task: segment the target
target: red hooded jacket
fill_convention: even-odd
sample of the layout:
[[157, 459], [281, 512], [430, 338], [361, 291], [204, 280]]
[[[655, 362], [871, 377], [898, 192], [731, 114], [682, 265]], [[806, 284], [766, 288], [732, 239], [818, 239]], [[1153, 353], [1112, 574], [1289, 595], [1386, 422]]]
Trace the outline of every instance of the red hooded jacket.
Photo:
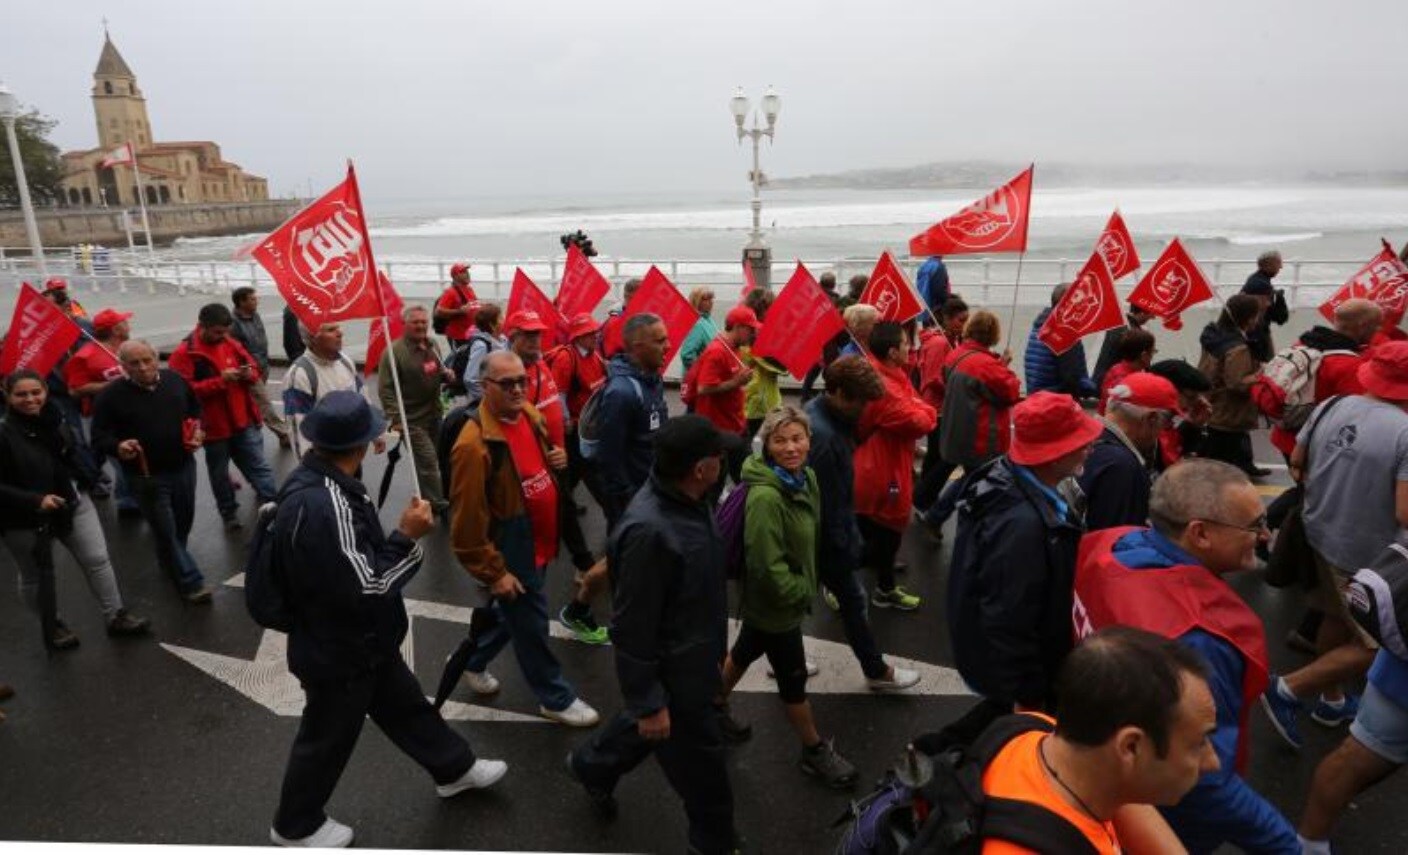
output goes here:
[[867, 405], [860, 418], [857, 435], [860, 444], [854, 458], [855, 512], [889, 528], [901, 531], [908, 525], [912, 508], [915, 443], [933, 430], [938, 418], [936, 409], [923, 401], [915, 391], [904, 368], [873, 362], [885, 386], [885, 396]]
[[[168, 366], [182, 376], [192, 388], [200, 402], [202, 410], [202, 422], [207, 442], [225, 440], [237, 432], [262, 423], [259, 408], [249, 389], [249, 384], [260, 379], [256, 363], [244, 346], [229, 336], [216, 345], [205, 343], [197, 329], [181, 342], [169, 357]], [[249, 366], [249, 379], [227, 382], [222, 375], [224, 369]]]

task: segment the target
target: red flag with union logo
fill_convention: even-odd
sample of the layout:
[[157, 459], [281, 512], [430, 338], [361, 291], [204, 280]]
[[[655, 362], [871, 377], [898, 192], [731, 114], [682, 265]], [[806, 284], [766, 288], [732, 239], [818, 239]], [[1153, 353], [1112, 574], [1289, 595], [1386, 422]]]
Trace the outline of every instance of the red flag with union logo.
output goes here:
[[42, 376], [49, 374], [82, 334], [80, 327], [60, 309], [33, 289], [28, 283], [24, 283], [14, 308], [11, 321], [0, 356], [0, 376], [21, 369], [31, 369]]
[[1191, 306], [1213, 298], [1215, 294], [1211, 285], [1195, 261], [1178, 238], [1174, 238], [1129, 296], [1129, 303], [1161, 318], [1166, 328], [1175, 330], [1181, 328], [1180, 314]]
[[1052, 310], [1038, 333], [1038, 338], [1059, 355], [1073, 347], [1082, 337], [1117, 327], [1126, 323], [1109, 269], [1100, 253], [1095, 251], [1060, 300]]
[[[403, 314], [404, 302], [385, 273], [379, 270], [378, 277], [382, 302], [385, 307], [388, 322], [393, 340], [403, 336], [405, 325]], [[364, 365], [364, 374], [369, 376], [378, 370], [380, 359], [387, 346], [385, 327], [378, 318], [370, 323], [367, 353]]]
[[846, 328], [841, 316], [825, 292], [799, 260], [796, 270], [770, 307], [752, 348], [754, 355], [770, 357], [781, 363], [797, 380], [802, 380], [810, 368], [819, 362], [825, 344]]
[[313, 331], [325, 323], [361, 318], [377, 318], [383, 314], [369, 237], [353, 167], [349, 162], [347, 179], [299, 212], [259, 243], [250, 253], [269, 273], [285, 300], [304, 326]]
[[926, 307], [916, 290], [887, 250], [879, 259], [860, 298], [861, 303], [872, 305], [879, 311], [881, 320], [888, 321], [904, 322], [924, 312]]
[[1320, 313], [1333, 323], [1335, 311], [1340, 304], [1351, 298], [1368, 298], [1379, 305], [1388, 319], [1401, 319], [1408, 306], [1408, 268], [1393, 251], [1385, 239], [1382, 250], [1358, 271], [1327, 301], [1319, 307]]
[[574, 243], [568, 247], [562, 278], [555, 301], [557, 314], [565, 318], [592, 313], [610, 290], [610, 284]]
[[558, 337], [567, 325], [550, 299], [546, 297], [526, 273], [520, 268], [516, 268], [506, 309], [506, 319], [511, 318], [519, 311], [531, 311], [537, 313], [541, 320], [549, 326], [550, 332], [544, 336], [545, 345], [550, 347], [556, 343]]
[[1112, 214], [1096, 246], [1096, 251], [1101, 254], [1110, 270], [1112, 278], [1117, 280], [1139, 268], [1140, 263], [1132, 237], [1119, 211], [1115, 210]]
[[1021, 252], [1026, 251], [1034, 164], [1012, 180], [953, 215], [937, 223], [910, 240], [909, 248], [911, 256], [972, 254], [977, 253]]
[[623, 323], [635, 314], [648, 313], [658, 315], [664, 323], [669, 337], [669, 347], [664, 357], [663, 367], [668, 367], [685, 339], [699, 318], [699, 314], [666, 276], [653, 265], [643, 279], [640, 285], [623, 311]]

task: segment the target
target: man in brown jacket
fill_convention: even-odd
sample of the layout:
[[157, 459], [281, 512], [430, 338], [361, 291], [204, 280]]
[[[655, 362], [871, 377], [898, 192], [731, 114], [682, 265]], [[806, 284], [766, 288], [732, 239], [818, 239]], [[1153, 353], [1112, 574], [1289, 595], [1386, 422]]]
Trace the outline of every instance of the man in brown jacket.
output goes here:
[[549, 612], [544, 587], [546, 569], [557, 552], [561, 506], [555, 472], [566, 468], [565, 450], [549, 445], [544, 418], [526, 399], [526, 370], [520, 358], [511, 352], [495, 351], [481, 362], [483, 401], [464, 426], [452, 448], [449, 484], [452, 546], [457, 558], [476, 581], [480, 600], [472, 616], [470, 635], [474, 648], [466, 664], [465, 680], [474, 693], [488, 695], [497, 692], [500, 684], [485, 668], [511, 639], [522, 674], [539, 701], [542, 716], [569, 726], [588, 727], [598, 723], [598, 713], [577, 696], [548, 645]]
[[1230, 297], [1214, 323], [1209, 323], [1200, 336], [1202, 351], [1199, 368], [1211, 384], [1210, 400], [1212, 408], [1207, 437], [1200, 451], [1201, 456], [1233, 464], [1251, 477], [1265, 477], [1270, 471], [1255, 466], [1249, 431], [1257, 426], [1258, 411], [1249, 391], [1261, 371], [1261, 364], [1252, 353], [1246, 336], [1256, 327], [1262, 307], [1256, 297], [1244, 293]]

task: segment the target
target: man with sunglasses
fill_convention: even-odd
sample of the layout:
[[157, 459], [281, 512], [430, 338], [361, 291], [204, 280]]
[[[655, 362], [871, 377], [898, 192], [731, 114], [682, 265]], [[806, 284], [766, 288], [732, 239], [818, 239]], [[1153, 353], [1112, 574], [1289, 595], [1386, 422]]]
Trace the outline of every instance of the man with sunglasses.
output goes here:
[[1078, 481], [1088, 500], [1085, 520], [1089, 532], [1118, 526], [1143, 525], [1147, 522], [1153, 468], [1156, 462], [1159, 436], [1180, 407], [1178, 393], [1171, 381], [1143, 371], [1127, 375], [1108, 388], [1103, 431], [1095, 443]]
[[1170, 467], [1153, 486], [1149, 504], [1150, 528], [1120, 527], [1088, 534], [1081, 540], [1072, 611], [1076, 637], [1085, 637], [1109, 625], [1127, 625], [1171, 638], [1195, 650], [1209, 664], [1209, 682], [1217, 708], [1217, 728], [1211, 739], [1220, 762], [1219, 769], [1203, 774], [1194, 789], [1178, 804], [1162, 811], [1189, 852], [1210, 852], [1227, 843], [1247, 852], [1299, 853], [1299, 845], [1291, 824], [1243, 779], [1250, 736], [1246, 717], [1267, 685], [1269, 674], [1264, 629], [1260, 619], [1221, 576], [1256, 567], [1255, 546], [1269, 536], [1261, 495], [1243, 472], [1223, 462], [1192, 458]]

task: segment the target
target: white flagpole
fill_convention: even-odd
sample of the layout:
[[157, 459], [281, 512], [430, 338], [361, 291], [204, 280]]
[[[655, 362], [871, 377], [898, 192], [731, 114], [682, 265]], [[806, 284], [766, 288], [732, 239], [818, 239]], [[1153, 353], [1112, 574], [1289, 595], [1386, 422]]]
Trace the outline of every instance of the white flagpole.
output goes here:
[[1019, 257], [1013, 289], [1013, 294], [1006, 339], [1004, 350], [1010, 350], [1013, 328], [1015, 324], [1015, 317], [1018, 301], [1018, 297], [1022, 267], [1025, 255], [1025, 250], [1019, 256]]
[[145, 203], [144, 189], [140, 175], [140, 167], [135, 150], [129, 140], [127, 145], [135, 178], [135, 183], [144, 229], [146, 233], [148, 254], [150, 259], [154, 261], [154, 251], [147, 209]]
[[[384, 336], [386, 341], [385, 352], [390, 361], [391, 374], [399, 411], [403, 439], [410, 444], [412, 440], [409, 429], [399, 373], [399, 369], [395, 353], [395, 342], [392, 338], [390, 324], [383, 304], [383, 313], [380, 317]], [[422, 498], [421, 488], [414, 464], [414, 454], [412, 450], [412, 465], [413, 495], [418, 499]], [[380, 290], [380, 281], [376, 285]]]

